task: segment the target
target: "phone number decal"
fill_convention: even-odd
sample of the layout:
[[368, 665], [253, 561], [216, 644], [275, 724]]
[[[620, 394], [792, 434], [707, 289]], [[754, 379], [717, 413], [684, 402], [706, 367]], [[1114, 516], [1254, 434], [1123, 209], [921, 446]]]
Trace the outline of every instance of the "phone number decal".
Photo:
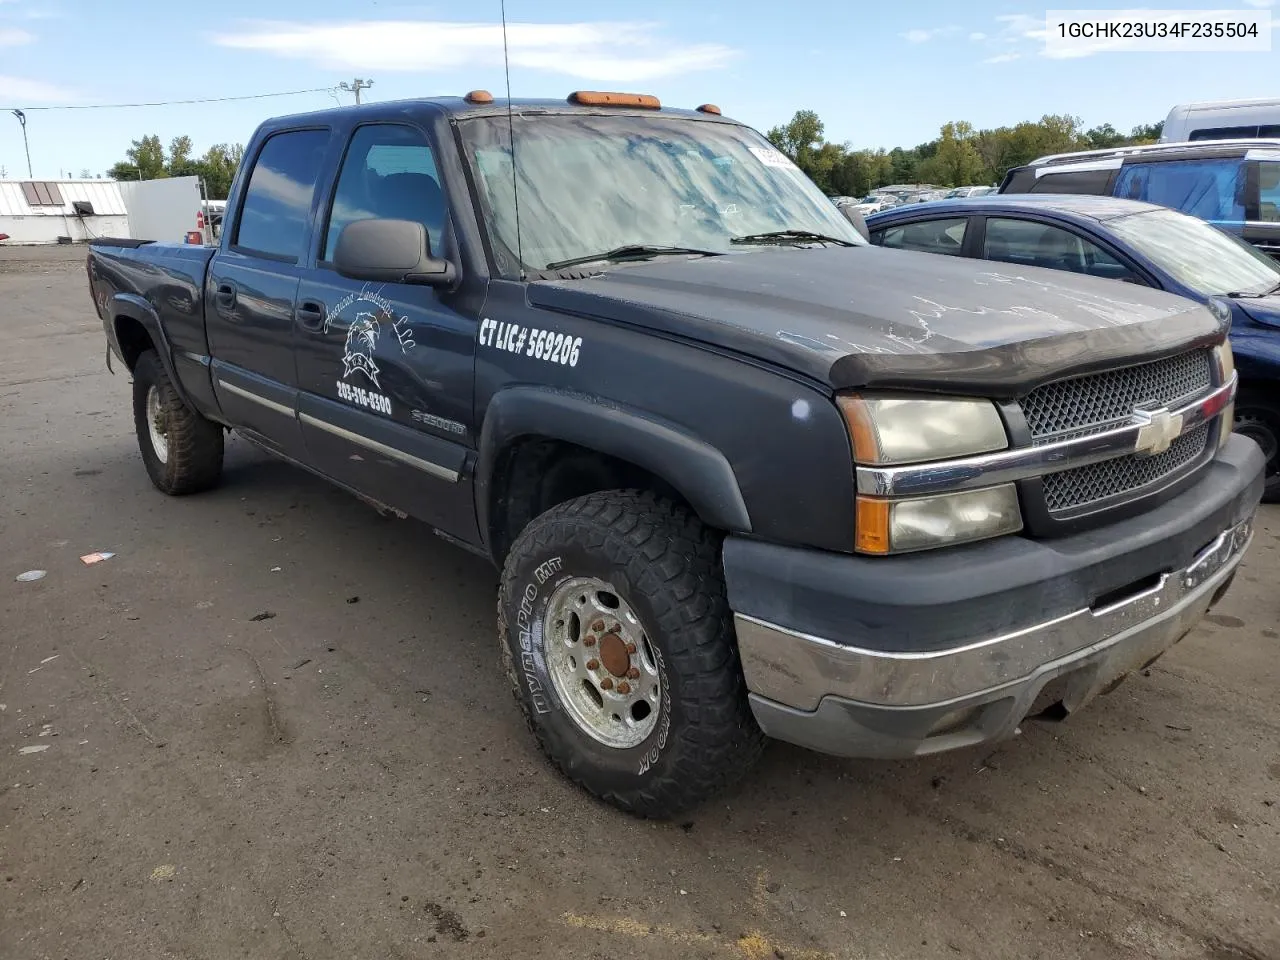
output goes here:
[[341, 381], [337, 381], [337, 391], [339, 398], [374, 411], [390, 415], [392, 411], [391, 401], [389, 397], [360, 388]]
[[553, 331], [494, 321], [486, 317], [479, 326], [478, 341], [481, 345], [516, 355], [520, 355], [555, 364], [576, 367], [579, 360], [582, 339]]

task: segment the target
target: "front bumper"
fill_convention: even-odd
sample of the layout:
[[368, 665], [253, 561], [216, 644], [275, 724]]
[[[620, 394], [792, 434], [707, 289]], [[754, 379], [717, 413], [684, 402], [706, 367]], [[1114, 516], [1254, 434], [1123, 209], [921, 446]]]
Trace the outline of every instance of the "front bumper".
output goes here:
[[[742, 661], [754, 714], [766, 734], [823, 752], [845, 756], [896, 757], [926, 754], [1009, 737], [1038, 701], [1075, 711], [1133, 671], [1150, 663], [1189, 632], [1226, 591], [1252, 537], [1252, 516], [1262, 493], [1262, 452], [1249, 440], [1234, 436], [1195, 486], [1147, 513], [1099, 530], [1049, 542], [1016, 538], [900, 558], [839, 557], [732, 539], [725, 544], [725, 564]], [[801, 584], [791, 577], [807, 569], [814, 578]]]

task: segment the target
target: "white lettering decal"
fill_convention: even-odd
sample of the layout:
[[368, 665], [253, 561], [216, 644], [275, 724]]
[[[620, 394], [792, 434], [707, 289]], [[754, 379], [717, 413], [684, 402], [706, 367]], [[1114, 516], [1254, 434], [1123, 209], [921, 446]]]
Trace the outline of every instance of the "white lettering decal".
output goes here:
[[338, 397], [343, 400], [389, 416], [393, 413], [391, 399], [385, 395], [353, 386], [340, 380], [336, 384]]
[[583, 341], [581, 337], [573, 337], [551, 330], [524, 327], [520, 325], [494, 321], [485, 317], [480, 323], [477, 334], [477, 342], [481, 346], [554, 364], [571, 367], [577, 366]]

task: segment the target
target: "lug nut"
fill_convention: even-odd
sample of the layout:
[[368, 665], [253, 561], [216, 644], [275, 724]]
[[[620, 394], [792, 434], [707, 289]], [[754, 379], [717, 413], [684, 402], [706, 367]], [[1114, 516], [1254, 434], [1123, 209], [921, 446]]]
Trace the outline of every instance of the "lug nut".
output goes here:
[[597, 620], [590, 624], [589, 629], [593, 632], [600, 632], [604, 630], [604, 622], [601, 620]]
[[617, 692], [621, 694], [628, 694], [632, 691], [629, 683], [625, 681], [620, 681], [617, 686]]
[[583, 639], [583, 644], [588, 647], [596, 645], [596, 638], [589, 635]]
[[628, 642], [626, 645], [626, 650], [628, 654], [635, 654], [637, 651], [637, 645], [633, 642]]
[[631, 667], [627, 672], [627, 677], [633, 680], [638, 679], [640, 675], [640, 671], [636, 667]]
[[613, 680], [607, 677], [600, 681], [601, 687], [606, 690], [609, 690], [613, 688]]
[[599, 661], [595, 659], [589, 659], [586, 664], [587, 669], [593, 671], [597, 670], [599, 667]]

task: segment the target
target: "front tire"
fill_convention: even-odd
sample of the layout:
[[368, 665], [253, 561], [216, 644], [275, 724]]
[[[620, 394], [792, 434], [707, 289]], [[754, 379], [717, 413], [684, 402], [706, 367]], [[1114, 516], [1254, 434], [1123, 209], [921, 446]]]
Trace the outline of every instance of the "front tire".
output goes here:
[[164, 493], [177, 496], [199, 492], [215, 486], [220, 477], [224, 451], [224, 438], [221, 426], [202, 417], [183, 402], [164, 369], [154, 349], [142, 352], [133, 370], [133, 400], [135, 428], [144, 465], [153, 484]]
[[750, 712], [719, 560], [719, 539], [686, 510], [649, 493], [612, 490], [568, 501], [535, 518], [517, 538], [505, 563], [497, 612], [504, 663], [519, 705], [542, 750], [563, 773], [591, 793], [630, 813], [663, 819], [683, 813], [733, 784], [751, 768], [761, 752], [764, 739]]
[[1233, 430], [1252, 439], [1260, 446], [1266, 459], [1266, 478], [1263, 497], [1263, 501], [1269, 503], [1280, 502], [1280, 403], [1271, 395], [1252, 386], [1242, 389], [1236, 401]]

